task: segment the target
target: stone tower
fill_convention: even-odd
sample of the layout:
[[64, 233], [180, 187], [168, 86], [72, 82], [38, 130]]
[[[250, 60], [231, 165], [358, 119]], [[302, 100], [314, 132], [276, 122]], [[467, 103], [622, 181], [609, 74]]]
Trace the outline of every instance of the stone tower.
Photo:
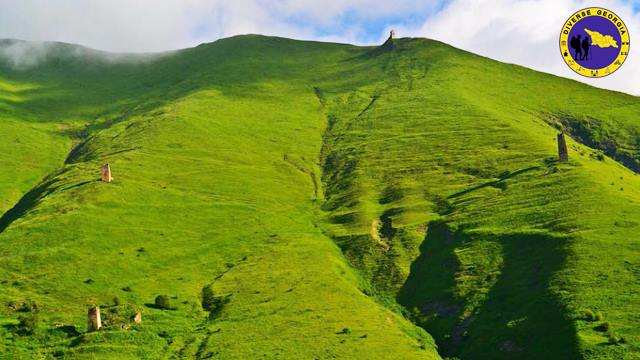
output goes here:
[[110, 166], [109, 164], [104, 164], [101, 168], [101, 180], [104, 182], [111, 182], [114, 180], [113, 179]]
[[395, 30], [391, 30], [390, 33], [389, 39], [391, 40], [395, 38]]
[[142, 320], [142, 316], [141, 312], [136, 312], [133, 318], [134, 323], [137, 324], [141, 324]]
[[101, 319], [100, 310], [98, 306], [92, 306], [88, 311], [88, 320], [87, 331], [89, 332], [98, 331], [102, 326]]
[[566, 140], [563, 133], [562, 133], [557, 134], [558, 153], [558, 157], [560, 162], [566, 162], [569, 160], [567, 147]]

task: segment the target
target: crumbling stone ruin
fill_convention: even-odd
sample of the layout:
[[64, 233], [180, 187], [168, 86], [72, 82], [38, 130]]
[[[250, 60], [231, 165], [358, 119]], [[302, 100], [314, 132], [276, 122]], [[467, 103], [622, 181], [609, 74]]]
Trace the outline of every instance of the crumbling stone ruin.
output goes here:
[[106, 182], [108, 183], [113, 181], [113, 179], [110, 166], [109, 164], [104, 164], [101, 168], [101, 180], [102, 182]]
[[98, 331], [102, 326], [100, 311], [99, 307], [95, 306], [91, 307], [88, 311], [88, 320], [87, 331], [90, 332]]
[[396, 34], [395, 35], [395, 30], [391, 30], [390, 33], [389, 40], [390, 40], [394, 39]]
[[133, 318], [134, 323], [140, 325], [142, 321], [142, 316], [141, 312], [136, 312]]
[[559, 133], [557, 136], [558, 150], [558, 157], [560, 162], [567, 162], [569, 158], [568, 157], [568, 151], [567, 147], [566, 140], [563, 133]]

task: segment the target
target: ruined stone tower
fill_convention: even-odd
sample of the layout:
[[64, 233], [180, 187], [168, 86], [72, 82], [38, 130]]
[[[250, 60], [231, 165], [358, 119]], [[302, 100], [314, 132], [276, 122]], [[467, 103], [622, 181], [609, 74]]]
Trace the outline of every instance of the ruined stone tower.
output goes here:
[[114, 180], [113, 179], [110, 166], [109, 164], [104, 164], [101, 168], [101, 180], [104, 182], [111, 182]]
[[88, 311], [88, 320], [87, 331], [90, 332], [97, 331], [102, 327], [100, 311], [99, 307], [95, 306], [91, 307]]
[[389, 40], [391, 40], [395, 38], [395, 30], [391, 30], [390, 33]]
[[567, 147], [566, 140], [563, 133], [559, 133], [557, 136], [558, 150], [558, 157], [560, 162], [567, 162], [569, 158], [568, 157], [568, 151]]
[[142, 320], [142, 316], [141, 312], [136, 312], [133, 318], [134, 323], [137, 324], [141, 324]]

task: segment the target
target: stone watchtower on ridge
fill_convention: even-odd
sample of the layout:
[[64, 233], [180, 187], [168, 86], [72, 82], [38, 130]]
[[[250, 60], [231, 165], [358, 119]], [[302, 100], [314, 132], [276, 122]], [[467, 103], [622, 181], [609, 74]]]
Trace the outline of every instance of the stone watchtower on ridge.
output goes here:
[[387, 40], [382, 44], [381, 48], [385, 50], [390, 50], [394, 49], [394, 41], [393, 41], [396, 35], [395, 31], [393, 30], [391, 30], [389, 34], [389, 36]]

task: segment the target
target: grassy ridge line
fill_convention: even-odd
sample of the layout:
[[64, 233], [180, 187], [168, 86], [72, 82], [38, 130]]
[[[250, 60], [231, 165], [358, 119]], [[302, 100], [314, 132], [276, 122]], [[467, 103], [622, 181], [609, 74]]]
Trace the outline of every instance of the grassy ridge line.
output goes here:
[[[437, 357], [427, 335], [393, 313], [386, 311], [358, 291], [356, 275], [347, 267], [335, 246], [314, 227], [313, 187], [309, 176], [284, 160], [285, 156], [295, 159], [312, 159], [317, 156], [324, 121], [311, 88], [271, 81], [263, 84], [230, 89], [198, 91], [170, 105], [113, 122], [106, 117], [104, 126], [94, 126], [88, 140], [57, 180], [71, 189], [54, 192], [31, 211], [11, 225], [2, 235], [5, 259], [2, 276], [17, 282], [2, 300], [31, 298], [41, 305], [45, 327], [55, 327], [56, 323], [70, 323], [82, 330], [87, 303], [108, 304], [114, 295], [126, 302], [142, 305], [162, 291], [178, 298], [176, 312], [145, 309], [143, 328], [131, 332], [107, 331], [51, 343], [51, 333], [4, 349], [29, 354], [29, 346], [46, 353], [62, 351], [69, 357], [113, 356], [156, 358], [161, 353], [247, 357], [259, 354], [273, 358], [285, 353], [323, 357], [373, 357], [393, 351], [405, 357]], [[224, 314], [211, 323], [199, 306], [200, 289], [213, 282], [216, 292], [233, 297]], [[111, 162], [116, 180], [112, 185], [93, 182], [76, 186], [94, 178], [101, 162]], [[224, 92], [254, 94], [237, 98]], [[345, 328], [353, 329], [351, 334], [335, 334]], [[314, 264], [314, 271], [304, 271], [305, 264]]]

